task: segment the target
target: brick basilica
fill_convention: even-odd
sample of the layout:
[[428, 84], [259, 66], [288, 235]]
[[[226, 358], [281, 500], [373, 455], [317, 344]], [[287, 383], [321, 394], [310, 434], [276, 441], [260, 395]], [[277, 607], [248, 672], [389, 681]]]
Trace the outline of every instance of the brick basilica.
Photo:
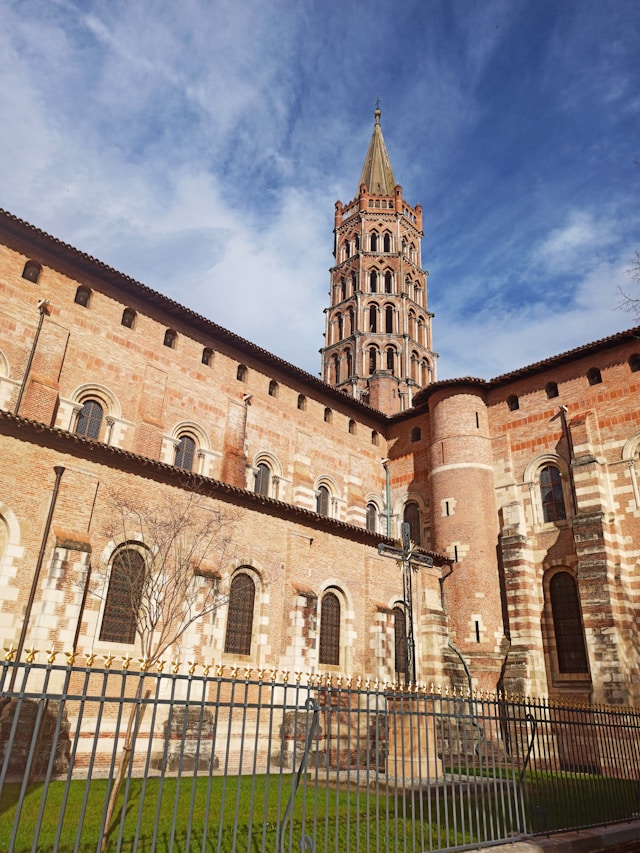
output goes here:
[[[230, 548], [193, 582], [218, 585], [226, 604], [193, 623], [172, 653], [182, 658], [292, 671], [358, 674], [393, 683], [404, 676], [405, 613], [401, 570], [376, 548], [397, 538], [402, 521], [409, 523], [412, 538], [435, 562], [413, 574], [413, 621], [418, 682], [463, 685], [587, 702], [637, 704], [640, 700], [639, 588], [640, 532], [640, 327], [488, 380], [466, 377], [438, 382], [422, 250], [422, 207], [409, 205], [395, 180], [377, 112], [355, 198], [335, 208], [334, 254], [320, 380], [7, 212], [0, 211], [0, 480], [0, 640], [9, 645], [136, 657], [136, 614], [118, 599], [125, 552], [145, 556], [142, 533], [119, 537], [110, 532], [110, 494], [122, 488], [145, 508], [192, 493], [236, 520]], [[101, 595], [87, 580], [101, 568], [105, 579]]]

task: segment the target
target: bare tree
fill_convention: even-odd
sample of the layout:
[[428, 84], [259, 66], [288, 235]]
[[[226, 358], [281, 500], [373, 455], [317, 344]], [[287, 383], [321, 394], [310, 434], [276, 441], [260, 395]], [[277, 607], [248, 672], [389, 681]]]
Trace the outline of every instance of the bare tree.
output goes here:
[[[99, 569], [94, 581], [94, 593], [106, 599], [100, 637], [105, 641], [135, 642], [139, 645], [144, 671], [159, 660], [171, 647], [176, 654], [185, 633], [193, 623], [211, 613], [227, 600], [217, 590], [218, 569], [227, 559], [236, 516], [197, 493], [177, 491], [160, 502], [148, 502], [126, 489], [109, 494], [109, 520], [104, 531], [109, 540], [117, 544], [115, 551]], [[117, 773], [110, 794], [102, 845], [105, 849], [118, 793], [135, 741], [139, 724], [137, 704], [133, 702]], [[142, 696], [144, 676], [139, 679], [137, 697]]]
[[[628, 293], [619, 287], [620, 301], [618, 307], [625, 311], [634, 314], [636, 318], [640, 318], [640, 295], [636, 296]], [[636, 251], [630, 267], [627, 271], [636, 288], [640, 287], [640, 252]]]

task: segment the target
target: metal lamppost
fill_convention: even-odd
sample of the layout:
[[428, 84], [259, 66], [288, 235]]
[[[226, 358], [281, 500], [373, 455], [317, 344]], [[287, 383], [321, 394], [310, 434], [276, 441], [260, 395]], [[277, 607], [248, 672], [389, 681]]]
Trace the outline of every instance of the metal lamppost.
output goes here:
[[433, 567], [433, 559], [427, 555], [419, 552], [416, 545], [410, 540], [410, 525], [404, 521], [401, 525], [401, 547], [390, 546], [384, 543], [378, 544], [378, 552], [380, 556], [392, 558], [401, 566], [403, 582], [403, 599], [405, 611], [406, 663], [405, 680], [407, 684], [416, 682], [415, 642], [413, 624], [412, 584], [412, 572], [421, 567]]

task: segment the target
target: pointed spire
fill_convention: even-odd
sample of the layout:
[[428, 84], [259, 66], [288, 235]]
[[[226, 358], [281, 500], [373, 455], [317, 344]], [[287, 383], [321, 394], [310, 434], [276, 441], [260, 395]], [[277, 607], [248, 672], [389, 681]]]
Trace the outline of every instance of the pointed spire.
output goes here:
[[393, 196], [396, 183], [393, 174], [381, 129], [380, 122], [381, 111], [377, 105], [374, 113], [375, 119], [374, 129], [360, 178], [358, 190], [359, 195], [361, 185], [365, 184], [370, 194], [379, 195]]

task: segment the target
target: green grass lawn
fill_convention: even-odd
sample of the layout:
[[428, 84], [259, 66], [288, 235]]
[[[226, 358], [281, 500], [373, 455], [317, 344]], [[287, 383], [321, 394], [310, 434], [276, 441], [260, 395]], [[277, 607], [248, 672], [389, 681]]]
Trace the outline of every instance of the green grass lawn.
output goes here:
[[[314, 839], [315, 851], [343, 851], [430, 850], [514, 835], [526, 824], [530, 833], [630, 818], [636, 802], [636, 783], [585, 776], [564, 777], [529, 773], [521, 789], [514, 779], [478, 778], [476, 782], [423, 791], [347, 788], [303, 778], [284, 830], [285, 850], [301, 850], [304, 834]], [[109, 836], [108, 851], [226, 851], [280, 851], [281, 829], [294, 781], [293, 776], [261, 776], [254, 777], [167, 779], [136, 779], [123, 786]], [[53, 850], [57, 841], [61, 853], [96, 851], [108, 792], [106, 780], [72, 781], [65, 796], [65, 783], [53, 781], [46, 790], [38, 784], [31, 786], [20, 814], [13, 853]], [[5, 785], [0, 804], [0, 850], [9, 851], [19, 785]]]

